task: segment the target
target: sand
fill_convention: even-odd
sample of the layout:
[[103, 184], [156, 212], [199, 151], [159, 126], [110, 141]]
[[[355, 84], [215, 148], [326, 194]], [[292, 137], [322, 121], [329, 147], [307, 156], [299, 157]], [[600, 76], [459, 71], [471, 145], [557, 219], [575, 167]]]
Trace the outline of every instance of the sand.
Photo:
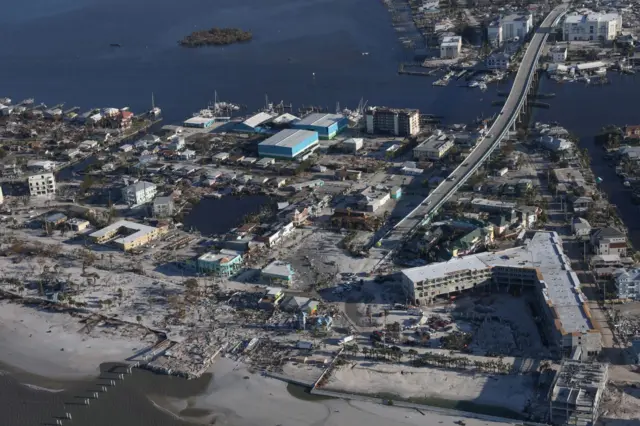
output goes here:
[[[284, 426], [341, 426], [347, 424], [364, 424], [368, 426], [409, 425], [430, 426], [436, 424], [444, 426], [454, 426], [456, 421], [463, 420], [467, 426], [496, 426], [500, 424], [426, 412], [420, 414], [415, 410], [384, 406], [366, 402], [337, 400], [306, 401], [292, 396], [283, 382], [251, 373], [242, 365], [222, 357], [211, 368], [214, 378], [205, 394], [185, 399], [170, 399], [149, 395], [149, 399], [161, 410], [170, 412], [174, 417], [181, 417], [180, 412], [186, 408], [208, 410], [211, 414], [186, 420], [209, 424], [215, 419], [216, 425], [247, 426], [279, 425]], [[0, 302], [0, 361], [30, 373], [54, 379], [76, 379], [97, 376], [99, 363], [123, 360], [144, 347], [146, 342], [112, 336], [93, 337], [77, 332], [83, 326], [74, 318], [66, 314], [44, 312], [8, 302]], [[358, 385], [368, 389], [368, 383], [364, 382]]]
[[54, 379], [74, 379], [97, 376], [99, 372], [99, 365], [104, 362], [115, 362], [124, 360], [148, 345], [149, 341], [143, 341], [118, 337], [114, 335], [95, 337], [79, 332], [82, 326], [75, 317], [62, 313], [51, 313], [8, 302], [0, 302], [0, 362], [10, 365], [26, 372]]
[[362, 363], [352, 368], [348, 365], [336, 370], [324, 389], [345, 392], [353, 392], [363, 394], [371, 394], [384, 393], [397, 395], [404, 399], [426, 397], [436, 397], [444, 399], [473, 401], [478, 404], [497, 406], [521, 412], [529, 399], [533, 398], [534, 382], [529, 376], [511, 375], [493, 375], [466, 373], [430, 368], [418, 368], [395, 365]]
[[[424, 415], [412, 409], [384, 406], [368, 402], [331, 399], [316, 401], [301, 400], [291, 395], [287, 390], [287, 385], [277, 380], [248, 373], [243, 366], [224, 358], [215, 363], [211, 369], [214, 375], [214, 379], [205, 395], [190, 399], [188, 406], [212, 410], [217, 414], [199, 419], [202, 423], [209, 424], [214, 416], [216, 425], [251, 426], [277, 425], [286, 426], [328, 426], [361, 425], [373, 426], [404, 425], [433, 426], [431, 425], [456, 426], [456, 421], [463, 420], [467, 426], [495, 426], [515, 423], [498, 423], [453, 416], [449, 416], [423, 411]], [[185, 400], [164, 401], [172, 412], [178, 413], [188, 405]]]

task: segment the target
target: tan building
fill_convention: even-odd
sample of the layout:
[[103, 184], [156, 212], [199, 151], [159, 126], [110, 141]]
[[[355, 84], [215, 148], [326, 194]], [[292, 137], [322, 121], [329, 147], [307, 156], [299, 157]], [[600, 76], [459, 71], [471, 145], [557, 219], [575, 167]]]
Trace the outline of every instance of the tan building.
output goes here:
[[121, 220], [89, 235], [94, 242], [100, 244], [111, 242], [125, 251], [140, 247], [159, 237], [166, 232], [166, 228], [158, 228], [125, 220]]

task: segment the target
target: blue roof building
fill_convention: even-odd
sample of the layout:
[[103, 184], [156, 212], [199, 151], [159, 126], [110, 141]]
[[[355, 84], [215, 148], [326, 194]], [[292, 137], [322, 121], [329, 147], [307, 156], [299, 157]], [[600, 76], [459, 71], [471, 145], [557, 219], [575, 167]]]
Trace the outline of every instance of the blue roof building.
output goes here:
[[320, 139], [331, 139], [341, 131], [348, 126], [348, 120], [344, 115], [336, 114], [313, 113], [292, 124], [292, 128], [308, 130], [318, 132]]
[[267, 139], [258, 145], [259, 156], [266, 157], [293, 159], [300, 155], [315, 149], [318, 145], [318, 133], [314, 131], [289, 129], [285, 129]]

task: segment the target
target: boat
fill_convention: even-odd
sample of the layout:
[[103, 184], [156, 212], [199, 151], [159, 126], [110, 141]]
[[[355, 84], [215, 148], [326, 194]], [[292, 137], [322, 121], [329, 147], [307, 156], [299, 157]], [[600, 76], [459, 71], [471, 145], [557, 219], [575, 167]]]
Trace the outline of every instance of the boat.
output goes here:
[[110, 46], [113, 47], [122, 47], [121, 44], [117, 43], [111, 43]]
[[487, 86], [486, 83], [482, 82], [480, 82], [478, 86], [480, 89], [480, 90], [484, 91], [487, 90]]
[[631, 187], [631, 183], [627, 180], [625, 181], [624, 181], [623, 185], [628, 188]]
[[468, 85], [468, 87], [472, 88], [476, 87], [480, 86], [479, 85], [478, 81], [475, 80], [471, 81]]
[[369, 52], [362, 52], [362, 56], [368, 56], [369, 54]]
[[160, 116], [161, 112], [161, 109], [155, 106], [154, 95], [152, 92], [151, 105], [152, 103], [152, 108], [148, 111], [148, 115], [151, 117], [155, 117], [153, 118]]

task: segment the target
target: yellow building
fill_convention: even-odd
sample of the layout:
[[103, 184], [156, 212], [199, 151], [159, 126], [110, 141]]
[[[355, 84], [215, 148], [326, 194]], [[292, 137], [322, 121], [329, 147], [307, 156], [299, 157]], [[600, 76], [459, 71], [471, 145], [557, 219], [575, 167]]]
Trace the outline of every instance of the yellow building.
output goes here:
[[103, 244], [108, 242], [112, 242], [117, 246], [126, 251], [142, 246], [159, 237], [166, 232], [166, 228], [158, 228], [125, 220], [121, 220], [89, 235], [90, 238], [96, 243]]

